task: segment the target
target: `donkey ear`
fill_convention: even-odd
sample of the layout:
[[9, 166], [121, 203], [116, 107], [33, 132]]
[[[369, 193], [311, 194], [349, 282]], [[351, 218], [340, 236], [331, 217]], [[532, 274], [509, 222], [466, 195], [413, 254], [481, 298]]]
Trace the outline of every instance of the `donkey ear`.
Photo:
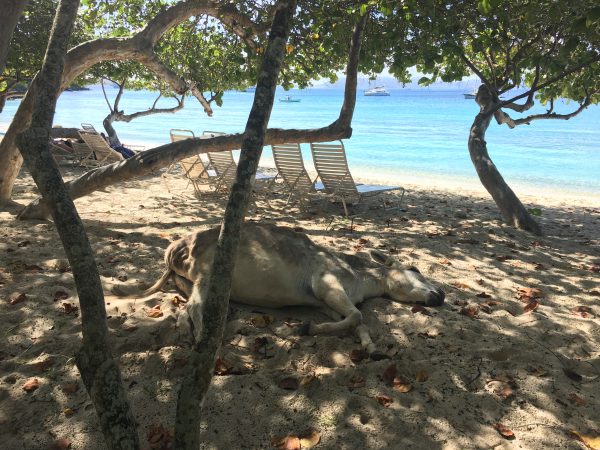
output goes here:
[[369, 252], [372, 259], [376, 262], [382, 265], [384, 265], [390, 267], [394, 264], [394, 260], [392, 258], [385, 254], [379, 251], [375, 250], [370, 250]]

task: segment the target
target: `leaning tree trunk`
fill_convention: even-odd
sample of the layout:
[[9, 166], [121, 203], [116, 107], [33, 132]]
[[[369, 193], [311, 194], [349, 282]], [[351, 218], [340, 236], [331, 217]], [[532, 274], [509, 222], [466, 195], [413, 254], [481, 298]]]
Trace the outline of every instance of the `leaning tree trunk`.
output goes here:
[[6, 59], [10, 42], [15, 28], [24, 9], [27, 3], [27, 0], [3, 0], [2, 14], [0, 17], [0, 74], [2, 74], [6, 65]]
[[535, 221], [515, 194], [505, 181], [493, 162], [488, 153], [485, 135], [495, 110], [496, 105], [491, 94], [486, 86], [482, 85], [479, 89], [476, 100], [482, 109], [475, 119], [470, 130], [468, 145], [470, 156], [481, 182], [493, 198], [505, 220], [517, 228], [532, 232], [537, 235], [542, 234], [539, 224]]
[[42, 68], [29, 90], [34, 108], [30, 126], [15, 138], [22, 151], [24, 160], [42, 194], [49, 202], [53, 218], [65, 251], [71, 265], [80, 303], [82, 318], [82, 347], [76, 356], [76, 362], [84, 383], [95, 407], [109, 449], [138, 449], [139, 445], [135, 421], [131, 413], [118, 367], [111, 354], [108, 342], [108, 331], [102, 286], [92, 250], [84, 228], [50, 152], [49, 141], [56, 102], [58, 97], [67, 44], [79, 6], [79, 0], [61, 0], [56, 14]]
[[285, 52], [285, 48], [296, 3], [296, 0], [287, 0], [279, 3], [273, 22], [267, 47], [260, 71], [253, 105], [246, 125], [236, 177], [225, 212], [224, 220], [216, 247], [210, 279], [206, 290], [200, 287], [200, 281], [195, 282], [188, 306], [202, 312], [200, 317], [190, 314], [198, 339], [192, 349], [190, 360], [191, 372], [183, 380], [177, 403], [175, 435], [175, 448], [194, 450], [198, 449], [200, 444], [200, 426], [202, 402], [210, 385], [214, 368], [216, 353], [221, 345], [228, 307], [235, 258], [237, 251], [243, 219], [251, 196], [253, 182], [262, 150], [265, 135], [273, 104], [278, 76]]
[[120, 146], [122, 145], [115, 129], [112, 124], [115, 120], [116, 116], [112, 111], [109, 115], [107, 115], [103, 121], [103, 126], [107, 133], [108, 140], [110, 145], [114, 147], [115, 146]]

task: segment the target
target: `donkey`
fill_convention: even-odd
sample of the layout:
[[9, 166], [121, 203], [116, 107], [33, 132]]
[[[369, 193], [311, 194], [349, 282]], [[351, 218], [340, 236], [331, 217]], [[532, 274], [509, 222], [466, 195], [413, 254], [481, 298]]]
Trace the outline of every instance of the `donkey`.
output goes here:
[[[275, 308], [290, 306], [310, 306], [319, 308], [335, 321], [317, 324], [310, 322], [304, 329], [309, 334], [338, 334], [352, 329], [359, 338], [363, 347], [371, 354], [376, 350], [366, 327], [362, 322], [362, 314], [355, 306], [368, 298], [387, 297], [397, 302], [420, 303], [430, 306], [441, 306], [445, 297], [444, 291], [425, 279], [416, 268], [402, 268], [398, 262], [375, 250], [370, 251], [371, 261], [358, 256], [334, 252], [313, 242], [305, 235], [284, 227], [246, 223], [242, 227], [241, 238], [234, 270], [231, 291], [231, 300], [253, 306]], [[200, 299], [207, 283], [220, 230], [218, 226], [209, 230], [193, 233], [170, 244], [165, 253], [166, 270], [157, 282], [138, 297], [145, 297], [160, 290], [170, 278], [183, 293], [190, 297], [194, 283], [200, 283]], [[199, 301], [187, 304], [187, 312], [178, 320], [179, 324], [196, 330], [196, 338], [202, 321], [202, 306]]]

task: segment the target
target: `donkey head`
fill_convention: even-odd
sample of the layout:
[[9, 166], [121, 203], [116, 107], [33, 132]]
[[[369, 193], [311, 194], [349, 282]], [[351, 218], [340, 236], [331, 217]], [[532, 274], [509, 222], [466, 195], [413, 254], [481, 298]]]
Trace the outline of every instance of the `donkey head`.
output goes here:
[[444, 291], [429, 281], [414, 267], [406, 268], [396, 261], [380, 252], [374, 250], [370, 252], [372, 259], [388, 268], [385, 275], [386, 294], [393, 300], [398, 302], [415, 303], [422, 303], [428, 306], [441, 306], [444, 302], [445, 295]]

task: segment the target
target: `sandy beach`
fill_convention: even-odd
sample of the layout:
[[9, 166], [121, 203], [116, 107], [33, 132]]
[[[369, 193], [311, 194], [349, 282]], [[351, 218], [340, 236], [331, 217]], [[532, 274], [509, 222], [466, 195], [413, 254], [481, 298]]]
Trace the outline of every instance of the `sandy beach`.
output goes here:
[[[446, 304], [439, 308], [415, 308], [380, 298], [366, 301], [360, 308], [376, 345], [388, 358], [377, 361], [363, 359], [355, 336], [298, 336], [299, 321], [327, 321], [328, 317], [305, 308], [271, 310], [232, 303], [214, 380], [205, 404], [201, 438], [205, 449], [273, 449], [273, 440], [310, 431], [320, 439], [317, 449], [585, 449], [580, 440], [600, 435], [600, 316], [600, 195], [552, 191], [516, 192], [528, 207], [540, 208], [544, 237], [536, 237], [503, 224], [493, 202], [474, 179], [469, 183], [406, 176], [402, 184], [408, 189], [400, 209], [383, 209], [375, 199], [353, 207], [353, 220], [345, 219], [341, 206], [323, 198], [306, 211], [285, 204], [287, 197], [280, 186], [267, 196], [258, 196], [247, 220], [290, 226], [333, 250], [364, 255], [370, 249], [378, 249], [419, 270], [446, 291]], [[169, 448], [179, 383], [187, 365], [187, 348], [177, 339], [176, 316], [185, 303], [172, 286], [144, 300], [116, 300], [111, 290], [116, 284], [151, 284], [163, 272], [162, 254], [169, 243], [190, 232], [219, 225], [226, 199], [212, 196], [195, 197], [184, 179], [176, 174], [163, 178], [159, 174], [125, 182], [76, 201], [93, 247], [104, 286], [112, 344], [139, 428], [143, 448]], [[71, 271], [51, 221], [15, 221], [16, 208], [0, 213], [0, 332], [0, 441], [5, 449], [46, 449], [66, 438], [74, 449], [104, 449], [98, 421], [73, 360], [81, 339], [78, 302]], [[16, 183], [13, 199], [23, 206], [36, 197], [33, 181], [24, 171]], [[66, 179], [82, 173], [80, 169], [62, 168]], [[391, 193], [384, 195], [384, 204], [394, 204], [398, 199]], [[357, 173], [357, 180], [388, 182]], [[501, 435], [502, 425], [513, 434], [513, 441]]]

